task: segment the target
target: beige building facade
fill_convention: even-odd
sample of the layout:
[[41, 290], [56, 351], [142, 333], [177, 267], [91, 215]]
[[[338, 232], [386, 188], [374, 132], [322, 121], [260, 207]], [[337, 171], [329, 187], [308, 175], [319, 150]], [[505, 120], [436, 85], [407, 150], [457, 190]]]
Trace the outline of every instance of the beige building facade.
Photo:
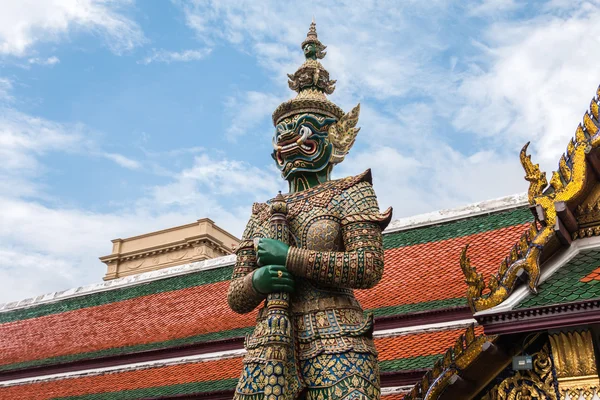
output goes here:
[[113, 246], [111, 254], [101, 257], [100, 260], [107, 265], [107, 272], [103, 279], [108, 280], [178, 265], [199, 261], [231, 254], [239, 243], [239, 239], [218, 226], [211, 220], [206, 217], [193, 223], [162, 230], [124, 239], [112, 239]]

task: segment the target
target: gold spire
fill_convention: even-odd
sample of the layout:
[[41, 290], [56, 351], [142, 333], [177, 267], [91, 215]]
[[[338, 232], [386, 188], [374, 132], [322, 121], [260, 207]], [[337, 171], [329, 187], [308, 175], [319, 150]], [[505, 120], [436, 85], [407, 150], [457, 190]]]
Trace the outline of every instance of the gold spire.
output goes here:
[[344, 114], [342, 109], [327, 99], [326, 95], [334, 92], [336, 80], [329, 80], [329, 73], [321, 64], [318, 60], [324, 58], [326, 54], [324, 45], [319, 41], [316, 29], [316, 24], [313, 17], [306, 39], [302, 43], [302, 47], [306, 60], [298, 69], [294, 74], [288, 74], [289, 79], [288, 83], [290, 88], [298, 93], [296, 97], [281, 104], [273, 113], [273, 122], [275, 126], [284, 119], [297, 114], [306, 113], [314, 113], [323, 115], [339, 120]]

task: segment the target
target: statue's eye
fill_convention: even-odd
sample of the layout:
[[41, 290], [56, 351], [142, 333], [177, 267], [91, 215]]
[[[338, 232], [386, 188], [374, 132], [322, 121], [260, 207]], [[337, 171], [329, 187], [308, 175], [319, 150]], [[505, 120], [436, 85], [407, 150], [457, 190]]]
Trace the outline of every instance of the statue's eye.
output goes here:
[[302, 126], [299, 132], [300, 135], [303, 136], [308, 137], [311, 133], [311, 132], [310, 128], [306, 127], [307, 126]]

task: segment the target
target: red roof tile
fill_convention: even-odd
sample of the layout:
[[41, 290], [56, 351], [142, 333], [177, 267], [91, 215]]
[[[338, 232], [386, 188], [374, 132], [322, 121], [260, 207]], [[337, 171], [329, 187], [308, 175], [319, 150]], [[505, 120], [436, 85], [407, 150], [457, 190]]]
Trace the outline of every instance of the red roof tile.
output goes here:
[[[173, 291], [158, 293], [103, 305], [2, 324], [0, 330], [1, 365], [149, 343], [155, 343], [214, 332], [254, 326], [256, 312], [243, 315], [236, 314], [227, 307], [226, 292], [229, 283], [225, 281]], [[436, 300], [458, 298], [465, 296], [466, 286], [459, 265], [460, 250], [469, 243], [472, 264], [485, 275], [496, 271], [502, 259], [524, 230], [524, 224], [463, 237], [387, 250], [385, 254], [385, 272], [381, 283], [371, 290], [357, 292], [357, 297], [366, 309], [375, 309], [388, 306], [399, 306]]]
[[[109, 373], [102, 375], [65, 379], [54, 381], [0, 388], [0, 399], [29, 399], [33, 398], [41, 400], [48, 399], [58, 396], [75, 396], [87, 394], [112, 392], [183, 384], [193, 382], [211, 382], [238, 378], [242, 367], [241, 358], [231, 358], [227, 359], [152, 368], [134, 371]], [[463, 328], [439, 331], [417, 333], [385, 338], [377, 338], [375, 342], [382, 361], [396, 360], [415, 357], [442, 354], [454, 343], [458, 336], [464, 332]], [[401, 399], [402, 395], [396, 394], [384, 397], [388, 400]], [[478, 334], [481, 329], [477, 328]]]
[[121, 391], [181, 384], [192, 382], [217, 381], [227, 379], [238, 378], [242, 367], [242, 358], [234, 358], [193, 364], [185, 364], [132, 371], [68, 379], [0, 388], [0, 400], [43, 400], [58, 397], [75, 396], [96, 393], [117, 392]]
[[599, 267], [595, 269], [590, 273], [584, 277], [580, 279], [580, 282], [585, 282], [583, 283], [589, 282], [593, 280], [600, 280], [600, 265]]
[[[375, 341], [379, 354], [380, 361], [400, 359], [441, 354], [445, 353], [448, 348], [453, 346], [458, 337], [465, 332], [465, 328], [455, 329], [418, 333], [393, 337], [383, 338], [379, 338]], [[476, 333], [479, 334], [483, 332], [482, 328], [476, 326]]]
[[406, 394], [391, 394], [389, 395], [383, 395], [382, 398], [384, 398], [386, 400], [400, 400], [404, 399], [405, 395]]
[[507, 256], [510, 249], [518, 240], [526, 228], [525, 224], [472, 235], [463, 237], [387, 250], [385, 254], [385, 264], [384, 275], [381, 281], [374, 289], [366, 291], [357, 291], [357, 296], [363, 306], [367, 309], [416, 303], [461, 297], [465, 296], [467, 288], [459, 263], [460, 254], [465, 245], [469, 244], [469, 254], [472, 265], [486, 276], [496, 272], [502, 260]]

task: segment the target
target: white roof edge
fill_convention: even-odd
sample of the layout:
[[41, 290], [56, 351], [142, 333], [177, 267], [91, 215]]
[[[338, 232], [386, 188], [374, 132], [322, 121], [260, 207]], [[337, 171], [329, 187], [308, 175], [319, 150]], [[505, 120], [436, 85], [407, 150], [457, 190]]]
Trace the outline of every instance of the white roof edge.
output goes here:
[[[555, 254], [541, 266], [542, 270], [539, 278], [538, 286], [542, 284], [561, 268], [577, 256], [580, 252], [596, 248], [600, 248], [600, 237], [589, 237], [574, 241], [569, 247]], [[526, 298], [529, 296], [530, 292], [527, 285], [522, 284], [514, 290], [510, 296], [501, 303], [489, 309], [480, 311], [474, 314], [475, 317], [507, 312], [512, 310]]]
[[[18, 301], [0, 304], [0, 313], [27, 308], [43, 304], [52, 303], [70, 298], [147, 283], [153, 281], [205, 270], [215, 269], [221, 267], [232, 265], [235, 261], [235, 255], [229, 255], [221, 257], [157, 270], [98, 283], [46, 294]], [[437, 224], [519, 207], [528, 203], [526, 194], [522, 193], [472, 204], [452, 209], [447, 209], [399, 219], [392, 221], [384, 232], [385, 234]]]
[[13, 311], [17, 309], [22, 309], [44, 304], [51, 303], [75, 297], [121, 288], [142, 284], [158, 280], [200, 271], [209, 270], [231, 265], [235, 263], [235, 255], [228, 255], [220, 257], [161, 269], [115, 279], [103, 282], [46, 294], [18, 301], [0, 304], [0, 313]]
[[527, 193], [522, 193], [509, 196], [484, 201], [452, 209], [446, 209], [414, 216], [397, 219], [392, 221], [385, 230], [384, 234], [400, 231], [462, 219], [466, 217], [470, 217], [517, 208], [528, 204]]

